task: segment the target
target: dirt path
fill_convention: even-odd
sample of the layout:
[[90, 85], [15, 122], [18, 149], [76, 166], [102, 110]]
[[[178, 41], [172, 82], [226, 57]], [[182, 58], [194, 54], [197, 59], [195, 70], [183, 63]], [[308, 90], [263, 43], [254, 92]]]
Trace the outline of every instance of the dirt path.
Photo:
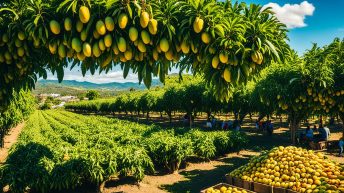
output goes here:
[[225, 182], [225, 174], [234, 169], [248, 162], [250, 157], [258, 154], [250, 151], [242, 151], [239, 156], [235, 153], [229, 154], [225, 157], [210, 162], [192, 163], [188, 163], [188, 166], [184, 169], [180, 170], [178, 174], [172, 174], [160, 176], [155, 176], [147, 175], [140, 184], [124, 184], [128, 182], [123, 182], [123, 184], [111, 184], [105, 189], [104, 193], [121, 193], [119, 192], [128, 193], [164, 193], [168, 192], [173, 193], [199, 193], [201, 189], [204, 189], [217, 183], [221, 182]]
[[4, 163], [8, 155], [9, 150], [12, 145], [16, 143], [19, 135], [24, 127], [25, 123], [23, 122], [10, 130], [9, 134], [5, 136], [4, 141], [4, 148], [1, 148], [0, 151], [0, 164]]

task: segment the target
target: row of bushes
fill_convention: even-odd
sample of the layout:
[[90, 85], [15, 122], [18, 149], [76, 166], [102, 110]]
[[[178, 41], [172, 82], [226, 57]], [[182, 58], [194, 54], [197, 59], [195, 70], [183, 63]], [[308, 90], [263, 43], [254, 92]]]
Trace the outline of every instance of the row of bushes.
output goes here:
[[21, 136], [17, 145], [13, 147], [5, 165], [0, 168], [0, 186], [9, 185], [12, 192], [21, 192], [28, 187], [36, 191], [47, 192], [57, 189], [69, 189], [84, 184], [100, 184], [111, 177], [120, 177], [131, 176], [138, 180], [142, 180], [145, 174], [160, 170], [172, 172], [177, 172], [181, 164], [191, 157], [196, 157], [208, 160], [243, 147], [247, 140], [243, 134], [229, 131], [217, 131], [207, 132], [194, 129], [175, 128], [171, 129], [163, 129], [157, 126], [148, 126], [131, 122], [97, 116], [85, 116], [64, 111], [51, 111], [36, 111], [29, 120]]
[[30, 115], [35, 108], [35, 100], [31, 93], [29, 92], [21, 91], [19, 92], [15, 92], [13, 93], [13, 97], [6, 109], [0, 109], [0, 147], [3, 147], [3, 140], [4, 136], [8, 133], [11, 128], [15, 126], [21, 122]]

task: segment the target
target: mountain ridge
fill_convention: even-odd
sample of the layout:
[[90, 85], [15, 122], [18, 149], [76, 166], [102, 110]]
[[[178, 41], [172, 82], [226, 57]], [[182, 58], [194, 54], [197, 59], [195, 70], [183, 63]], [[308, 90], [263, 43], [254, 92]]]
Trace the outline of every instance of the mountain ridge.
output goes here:
[[[41, 79], [36, 83], [36, 87], [56, 86], [67, 87], [81, 88], [87, 90], [91, 89], [100, 90], [124, 90], [132, 88], [137, 89], [145, 89], [146, 87], [143, 83], [139, 84], [138, 82], [121, 82], [101, 83], [94, 83], [86, 81], [67, 80], [63, 80], [60, 84], [57, 80], [49, 80]], [[161, 85], [160, 81], [157, 79], [153, 79], [152, 82], [152, 86], [156, 86]]]

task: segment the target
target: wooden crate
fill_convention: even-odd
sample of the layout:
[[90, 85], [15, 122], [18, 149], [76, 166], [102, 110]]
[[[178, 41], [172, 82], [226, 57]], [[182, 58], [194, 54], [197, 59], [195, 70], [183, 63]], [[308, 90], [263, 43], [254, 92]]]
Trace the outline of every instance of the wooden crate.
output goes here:
[[243, 188], [244, 186], [244, 181], [242, 179], [235, 177], [233, 177], [233, 185], [237, 187]]
[[273, 190], [272, 186], [267, 185], [255, 182], [253, 184], [253, 191], [259, 193], [272, 193]]
[[287, 189], [278, 187], [273, 187], [273, 193], [287, 193]]
[[287, 193], [299, 193], [290, 189], [287, 189]]
[[249, 181], [243, 180], [242, 179], [233, 177], [227, 174], [225, 177], [226, 177], [226, 182], [231, 185], [233, 185], [237, 187], [243, 188], [247, 190], [253, 190], [253, 182]]
[[252, 192], [253, 188], [253, 182], [249, 181], [243, 180], [243, 188], [247, 190], [251, 190]]
[[225, 175], [226, 181], [227, 183], [231, 185], [234, 185], [233, 181], [233, 177], [228, 174]]
[[[214, 186], [210, 187], [209, 188], [211, 188], [218, 189], [222, 187], [223, 186], [227, 187], [228, 189], [228, 187], [237, 188], [239, 190], [243, 190], [245, 189], [234, 186], [224, 183], [221, 183]], [[207, 188], [205, 189], [200, 191], [200, 193], [206, 193], [206, 191], [208, 188]], [[255, 193], [255, 192], [248, 190], [244, 190], [248, 193]]]

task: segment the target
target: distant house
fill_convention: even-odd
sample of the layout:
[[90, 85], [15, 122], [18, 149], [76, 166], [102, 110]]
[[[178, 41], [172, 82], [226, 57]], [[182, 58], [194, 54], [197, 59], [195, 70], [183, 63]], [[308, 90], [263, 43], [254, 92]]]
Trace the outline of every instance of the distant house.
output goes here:
[[59, 94], [52, 93], [50, 94], [39, 94], [38, 97], [42, 98], [51, 97], [56, 98], [62, 96]]
[[58, 98], [61, 99], [59, 100], [66, 102], [78, 101], [79, 100], [78, 97], [74, 96], [63, 96]]
[[65, 102], [62, 102], [58, 105], [56, 105], [52, 106], [53, 109], [58, 108], [60, 108], [64, 106], [65, 104]]

